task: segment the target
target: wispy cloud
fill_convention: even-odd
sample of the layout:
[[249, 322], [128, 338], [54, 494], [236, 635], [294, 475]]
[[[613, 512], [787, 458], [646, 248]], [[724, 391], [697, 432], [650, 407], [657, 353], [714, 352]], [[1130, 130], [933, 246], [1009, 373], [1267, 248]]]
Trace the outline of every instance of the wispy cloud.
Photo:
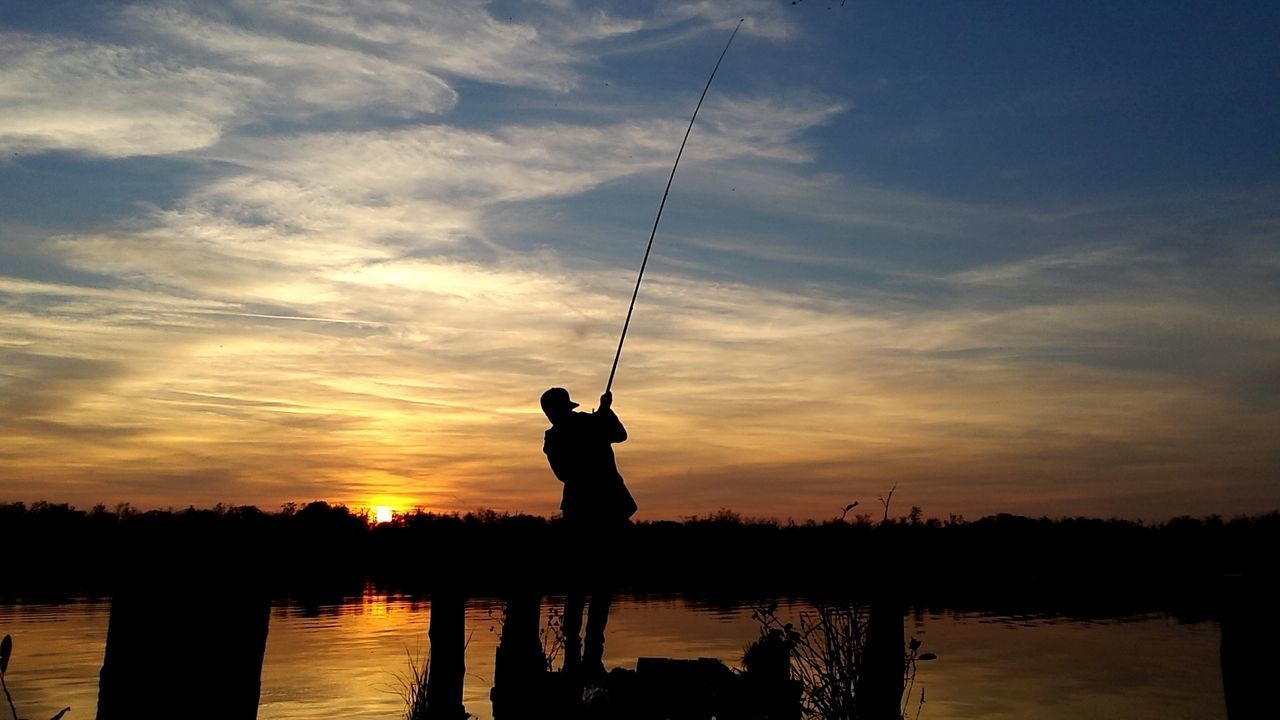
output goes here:
[[4, 33], [0, 93], [8, 110], [0, 121], [0, 148], [23, 153], [52, 149], [73, 150], [111, 157], [172, 153], [211, 146], [233, 128], [274, 121], [303, 123], [337, 114], [366, 123], [377, 116], [407, 118], [438, 114], [452, 108], [458, 96], [445, 77], [566, 90], [574, 81], [569, 65], [574, 56], [555, 43], [540, 39], [534, 28], [496, 20], [481, 3], [446, 3], [431, 9], [380, 3], [310, 3], [305, 8], [291, 3], [161, 3], [128, 4], [111, 17], [130, 44], [91, 42], [65, 37]]
[[286, 25], [259, 30], [264, 23], [256, 15], [276, 6], [265, 3], [256, 14], [250, 4], [244, 25], [234, 25], [216, 16], [199, 14], [200, 3], [188, 6], [127, 6], [120, 21], [164, 51], [253, 80], [259, 92], [245, 95], [245, 103], [251, 103], [256, 114], [302, 120], [319, 113], [359, 110], [364, 113], [404, 116], [437, 113], [453, 106], [457, 95], [443, 79], [420, 66], [391, 59], [338, 38], [298, 38]]
[[51, 150], [74, 150], [114, 157], [142, 154], [166, 154], [208, 146], [220, 137], [224, 126], [238, 115], [246, 98], [258, 84], [253, 79], [214, 69], [187, 64], [147, 49], [0, 33], [0, 102], [7, 108], [0, 120], [0, 149], [12, 154]]
[[535, 26], [493, 16], [490, 3], [470, 1], [422, 5], [368, 1], [342, 2], [334, 0], [302, 4], [277, 2], [247, 3], [241, 8], [256, 24], [265, 25], [278, 32], [323, 45], [350, 45], [402, 67], [417, 67], [447, 76], [507, 85], [523, 85], [563, 91], [577, 82], [572, 65], [577, 59], [573, 49], [576, 44], [634, 30], [640, 23], [611, 17], [601, 11], [580, 13], [573, 24], [560, 27], [548, 35]]

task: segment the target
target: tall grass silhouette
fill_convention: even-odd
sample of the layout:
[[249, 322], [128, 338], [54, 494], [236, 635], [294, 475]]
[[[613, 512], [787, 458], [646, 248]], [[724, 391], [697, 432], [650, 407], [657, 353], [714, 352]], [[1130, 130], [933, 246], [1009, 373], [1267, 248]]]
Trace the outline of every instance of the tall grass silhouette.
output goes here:
[[[7, 676], [14, 645], [11, 635], [6, 634], [0, 644], [0, 685], [5, 695], [13, 720], [21, 720], [17, 710], [11, 693], [7, 683]], [[53, 716], [49, 720], [59, 720], [70, 711], [71, 707], [65, 707]]]

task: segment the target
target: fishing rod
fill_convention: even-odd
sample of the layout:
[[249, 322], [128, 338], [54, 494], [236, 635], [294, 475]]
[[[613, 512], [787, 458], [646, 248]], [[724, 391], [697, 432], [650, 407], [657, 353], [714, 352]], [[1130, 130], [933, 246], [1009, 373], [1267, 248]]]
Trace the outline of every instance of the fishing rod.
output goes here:
[[681, 157], [699, 111], [718, 69], [745, 18], [739, 20], [714, 67], [696, 106], [678, 152], [661, 200], [640, 268], [606, 387], [606, 393], [610, 392], [619, 362], [622, 349], [638, 295], [639, 289], [666, 201]]

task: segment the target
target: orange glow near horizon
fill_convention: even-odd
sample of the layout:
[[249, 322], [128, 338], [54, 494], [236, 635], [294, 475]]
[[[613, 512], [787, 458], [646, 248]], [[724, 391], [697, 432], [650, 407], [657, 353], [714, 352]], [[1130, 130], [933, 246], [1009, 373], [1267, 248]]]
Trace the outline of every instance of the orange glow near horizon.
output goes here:
[[[809, 299], [741, 284], [704, 284], [655, 275], [616, 387], [614, 405], [631, 436], [615, 453], [644, 519], [672, 519], [729, 508], [750, 517], [831, 519], [853, 498], [865, 507], [896, 485], [895, 509], [921, 505], [928, 517], [993, 513], [1117, 515], [1157, 520], [1199, 510], [1200, 479], [1228, 468], [1239, 478], [1263, 477], [1275, 447], [1271, 406], [1238, 402], [1176, 377], [1065, 363], [1047, 367], [963, 354], [968, 346], [1051, 342], [1029, 330], [1062, 321], [1063, 310], [898, 315], [872, 312], [855, 301]], [[170, 300], [133, 291], [83, 298], [84, 289], [0, 280], [0, 291], [67, 298], [51, 307], [68, 314], [50, 326], [13, 313], [0, 317], [0, 332], [58, 345], [62, 336], [78, 339], [57, 361], [31, 353], [17, 375], [44, 389], [23, 403], [0, 404], [14, 452], [0, 458], [1, 500], [67, 501], [82, 507], [129, 502], [139, 506], [253, 504], [267, 509], [289, 501], [322, 499], [368, 513], [370, 523], [418, 508], [458, 514], [482, 508], [547, 516], [557, 513], [561, 490], [540, 448], [547, 421], [536, 400], [546, 385], [565, 385], [586, 410], [595, 405], [605, 366], [616, 341], [607, 297], [588, 282], [520, 268], [495, 270], [447, 262], [432, 272], [474, 276], [481, 298], [441, 295], [418, 287], [342, 286], [342, 309], [322, 302], [312, 312], [319, 319], [361, 309], [402, 319], [391, 335], [322, 322], [248, 328], [216, 314], [176, 342], [169, 324], [100, 323], [101, 314], [141, 315]], [[1274, 494], [1244, 480], [1225, 488], [1213, 511], [1229, 515], [1244, 507], [1272, 507]], [[546, 308], [563, 303], [589, 309], [589, 328]], [[1106, 304], [1088, 325], [1133, 312]], [[446, 307], [450, 321], [444, 330], [424, 321]], [[407, 261], [409, 270], [427, 272], [426, 261]], [[32, 416], [20, 421], [4, 414], [12, 408]], [[126, 367], [116, 357], [146, 358]], [[81, 440], [91, 428], [103, 442]]]

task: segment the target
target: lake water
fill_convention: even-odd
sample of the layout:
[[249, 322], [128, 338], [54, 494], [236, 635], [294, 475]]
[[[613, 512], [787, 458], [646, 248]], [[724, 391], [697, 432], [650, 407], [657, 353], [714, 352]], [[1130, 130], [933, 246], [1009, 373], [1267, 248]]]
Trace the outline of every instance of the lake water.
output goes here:
[[[1054, 618], [929, 611], [908, 614], [905, 633], [923, 640], [922, 650], [937, 653], [938, 660], [920, 664], [917, 685], [927, 690], [921, 719], [1116, 719], [1226, 718], [1219, 660], [1219, 626], [1211, 622], [1183, 623], [1161, 614], [1086, 621]], [[401, 718], [404, 708], [399, 685], [409, 669], [409, 655], [425, 656], [430, 612], [429, 601], [367, 592], [363, 597], [309, 609], [282, 600], [273, 605], [263, 673], [259, 719]], [[68, 720], [94, 717], [109, 614], [108, 601], [80, 600], [56, 604], [13, 602], [0, 605], [0, 634], [12, 634], [16, 646], [7, 680], [21, 715], [45, 718], [69, 704]], [[606, 637], [605, 667], [634, 667], [639, 656], [715, 657], [736, 668], [746, 645], [759, 634], [750, 607], [710, 608], [681, 598], [619, 597], [614, 602]], [[468, 603], [466, 709], [481, 720], [493, 717], [489, 696], [503, 607], [497, 600], [476, 599]], [[795, 619], [805, 606], [785, 603], [777, 614]], [[544, 615], [556, 598], [544, 602]]]

